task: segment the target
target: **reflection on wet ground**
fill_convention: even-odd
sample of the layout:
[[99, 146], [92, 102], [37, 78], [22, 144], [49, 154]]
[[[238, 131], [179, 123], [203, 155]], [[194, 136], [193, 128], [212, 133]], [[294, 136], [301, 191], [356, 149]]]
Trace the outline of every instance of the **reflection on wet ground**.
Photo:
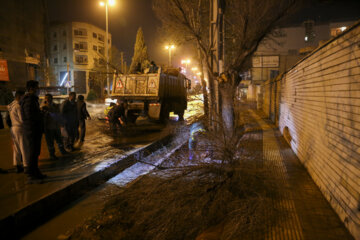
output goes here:
[[[57, 160], [51, 160], [49, 157], [44, 137], [43, 139], [41, 153], [39, 163], [40, 169], [49, 177], [41, 184], [27, 184], [27, 180], [24, 174], [16, 174], [12, 168], [12, 153], [10, 135], [8, 129], [0, 131], [0, 168], [10, 169], [9, 174], [0, 174], [0, 218], [1, 219], [21, 209], [30, 204], [67, 186], [92, 173], [102, 169], [119, 159], [137, 150], [146, 146], [152, 142], [164, 137], [174, 130], [181, 134], [181, 126], [187, 125], [195, 119], [199, 112], [193, 109], [198, 105], [195, 103], [190, 111], [185, 113], [186, 122], [177, 122], [177, 116], [170, 116], [170, 120], [167, 126], [157, 124], [133, 126], [115, 132], [110, 132], [106, 123], [100, 118], [96, 117], [92, 114], [93, 120], [87, 121], [87, 131], [84, 145], [80, 146], [77, 150], [66, 156], [60, 156], [58, 149], [56, 149]], [[156, 156], [154, 162], [142, 163], [141, 167], [133, 172], [128, 180], [129, 182], [133, 177], [149, 172], [152, 168], [150, 163], [156, 163]], [[117, 180], [113, 179], [113, 183], [104, 184], [117, 192], [119, 188], [117, 184]], [[88, 205], [89, 203], [85, 203], [84, 212], [91, 211]], [[109, 192], [108, 187], [105, 192], [100, 193], [101, 198]], [[74, 223], [77, 218], [70, 217], [71, 221], [68, 222]], [[166, 154], [167, 149], [161, 150]], [[97, 199], [95, 202], [104, 202]], [[58, 228], [55, 223], [54, 228]]]
[[[153, 126], [144, 132], [140, 127], [134, 130], [120, 131], [114, 133], [109, 131], [105, 122], [97, 120], [92, 120], [87, 123], [87, 135], [85, 139], [85, 144], [75, 151], [65, 156], [60, 156], [57, 151], [57, 155], [61, 157], [55, 161], [49, 158], [44, 139], [43, 138], [42, 151], [39, 162], [39, 168], [49, 177], [44, 180], [42, 184], [27, 184], [27, 180], [24, 174], [17, 174], [13, 172], [6, 174], [0, 174], [0, 179], [1, 183], [0, 190], [0, 219], [1, 219], [33, 202], [74, 182], [96, 171], [100, 170], [131, 152], [143, 147], [150, 143], [167, 135], [172, 128], [176, 127], [176, 123], [170, 122], [168, 126]], [[11, 163], [11, 149], [7, 148], [2, 151], [6, 159], [2, 157], [2, 161], [7, 161]], [[5, 141], [3, 137], [0, 141]]]

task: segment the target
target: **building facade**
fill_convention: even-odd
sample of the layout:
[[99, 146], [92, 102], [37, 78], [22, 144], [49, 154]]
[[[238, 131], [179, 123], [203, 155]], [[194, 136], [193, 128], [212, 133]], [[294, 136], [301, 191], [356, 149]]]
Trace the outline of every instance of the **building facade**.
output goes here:
[[2, 69], [7, 68], [6, 75], [8, 76], [1, 79], [0, 82], [7, 83], [8, 87], [13, 90], [17, 88], [25, 87], [26, 80], [36, 80], [40, 82], [40, 85], [44, 85], [45, 79], [44, 70], [46, 67], [46, 43], [47, 9], [45, 0], [30, 0], [26, 1], [14, 0], [10, 1], [4, 0], [0, 0], [0, 60], [4, 63]]
[[[49, 51], [50, 55], [49, 60], [53, 75], [51, 85], [56, 86], [63, 86], [71, 88], [72, 91], [86, 95], [95, 83], [93, 83], [96, 74], [100, 72], [105, 76], [106, 75], [105, 44], [106, 32], [102, 29], [91, 24], [82, 22], [69, 22], [67, 23], [57, 23], [51, 24], [48, 36], [49, 40]], [[110, 50], [112, 43], [111, 38], [111, 34], [109, 33], [108, 41]]]
[[250, 86], [248, 89], [248, 99], [253, 100], [257, 100], [257, 95], [261, 92], [259, 88], [261, 84], [270, 79], [274, 79], [278, 74], [286, 71], [296, 64], [300, 60], [315, 49], [330, 39], [336, 36], [344, 31], [356, 21], [337, 22], [317, 24], [313, 21], [309, 20], [298, 26], [294, 26], [279, 28], [266, 38], [259, 46], [252, 59], [252, 67], [249, 74], [248, 73]]

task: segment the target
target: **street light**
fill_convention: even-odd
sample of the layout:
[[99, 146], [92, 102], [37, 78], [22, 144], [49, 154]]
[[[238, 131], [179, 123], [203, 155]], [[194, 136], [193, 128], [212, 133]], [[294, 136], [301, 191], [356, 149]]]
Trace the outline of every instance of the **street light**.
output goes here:
[[109, 72], [109, 58], [108, 33], [108, 6], [114, 6], [115, 4], [115, 0], [108, 0], [106, 1], [101, 1], [99, 2], [100, 6], [105, 6], [106, 18], [106, 28], [105, 45], [105, 52], [106, 64], [107, 74], [106, 72], [107, 80], [107, 94], [110, 95], [110, 89]]
[[170, 68], [172, 66], [171, 59], [171, 52], [173, 48], [174, 50], [175, 46], [173, 45], [167, 45], [166, 44], [165, 49], [168, 50], [169, 54], [169, 63], [168, 64]]
[[187, 71], [188, 63], [189, 65], [191, 61], [190, 60], [190, 59], [185, 59], [187, 60], [183, 60], [182, 59], [181, 64], [185, 64], [185, 68]]

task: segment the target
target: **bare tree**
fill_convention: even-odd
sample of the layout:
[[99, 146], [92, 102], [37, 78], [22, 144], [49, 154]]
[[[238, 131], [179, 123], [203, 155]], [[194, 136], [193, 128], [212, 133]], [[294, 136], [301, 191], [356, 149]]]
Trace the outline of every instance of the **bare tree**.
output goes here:
[[211, 64], [211, 51], [214, 46], [210, 41], [209, 30], [209, 12], [210, 0], [154, 0], [154, 8], [162, 23], [164, 32], [175, 32], [183, 37], [187, 41], [193, 41], [199, 48], [204, 57], [203, 61], [209, 73], [210, 100], [215, 103], [214, 81], [218, 81], [220, 94], [221, 111], [220, 123], [227, 136], [231, 136], [235, 133], [234, 108], [234, 100], [235, 90], [241, 80], [239, 74], [246, 69], [246, 64], [254, 53], [262, 40], [275, 28], [277, 24], [297, 8], [298, 4], [301, 0], [223, 0], [224, 13], [225, 25], [225, 60], [224, 71], [219, 74], [213, 71]]
[[104, 96], [103, 90], [105, 86], [105, 82], [107, 74], [108, 74], [112, 77], [114, 73], [114, 71], [117, 73], [122, 73], [121, 68], [122, 62], [121, 52], [114, 46], [112, 46], [110, 50], [109, 63], [109, 72], [107, 72], [105, 55], [98, 53], [98, 58], [97, 63], [96, 61], [92, 70], [95, 74], [92, 76], [92, 80], [91, 85], [94, 89], [99, 94], [100, 98], [103, 98]]

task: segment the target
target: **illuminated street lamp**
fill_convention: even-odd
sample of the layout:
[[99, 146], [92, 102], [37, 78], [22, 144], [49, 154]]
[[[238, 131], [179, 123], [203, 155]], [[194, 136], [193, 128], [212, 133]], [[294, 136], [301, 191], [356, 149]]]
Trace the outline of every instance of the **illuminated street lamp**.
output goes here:
[[166, 44], [165, 49], [168, 50], [169, 54], [169, 63], [168, 64], [170, 68], [172, 66], [171, 59], [171, 52], [173, 48], [174, 50], [175, 46], [173, 45], [167, 45]]
[[108, 38], [108, 6], [114, 6], [115, 4], [115, 0], [109, 0], [105, 1], [101, 1], [99, 2], [100, 6], [105, 6], [106, 18], [106, 28], [105, 45], [105, 52], [107, 75], [106, 73], [107, 79], [107, 94], [110, 95], [110, 89], [109, 72], [109, 48], [108, 43], [109, 45]]
[[185, 64], [185, 69], [187, 69], [188, 65], [189, 63], [190, 65], [191, 60], [189, 59], [185, 60], [183, 60], [182, 59], [181, 64]]

